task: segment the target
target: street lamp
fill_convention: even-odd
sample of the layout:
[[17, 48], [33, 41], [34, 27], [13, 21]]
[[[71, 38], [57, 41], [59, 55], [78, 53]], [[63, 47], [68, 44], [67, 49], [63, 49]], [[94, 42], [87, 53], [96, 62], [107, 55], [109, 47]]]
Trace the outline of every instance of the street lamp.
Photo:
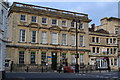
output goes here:
[[75, 58], [76, 58], [75, 71], [77, 73], [79, 73], [79, 67], [78, 60], [79, 56], [78, 51], [78, 29], [77, 24], [81, 22], [80, 21], [79, 19], [74, 19], [73, 22], [76, 22], [76, 54]]

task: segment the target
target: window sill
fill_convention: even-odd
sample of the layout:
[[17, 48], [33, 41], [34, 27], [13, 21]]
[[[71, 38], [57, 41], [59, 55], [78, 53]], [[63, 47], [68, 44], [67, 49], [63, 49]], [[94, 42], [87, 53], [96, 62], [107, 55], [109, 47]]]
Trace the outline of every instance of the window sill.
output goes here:
[[30, 42], [29, 43], [34, 44], [38, 44], [40, 43], [34, 42]]
[[81, 47], [86, 47], [84, 46], [78, 46]]
[[43, 45], [48, 45], [48, 43], [39, 43]]
[[60, 45], [63, 46], [69, 46], [67, 45]]
[[53, 27], [57, 27], [59, 25], [56, 25], [52, 24]]
[[67, 28], [67, 26], [62, 26], [63, 28]]
[[49, 24], [45, 23], [42, 23], [42, 25], [46, 25], [45, 26]]
[[26, 43], [28, 42], [24, 42], [18, 41], [18, 43]]
[[28, 21], [20, 20], [21, 23], [26, 23]]
[[56, 46], [60, 46], [60, 44], [52, 44], [50, 45]]

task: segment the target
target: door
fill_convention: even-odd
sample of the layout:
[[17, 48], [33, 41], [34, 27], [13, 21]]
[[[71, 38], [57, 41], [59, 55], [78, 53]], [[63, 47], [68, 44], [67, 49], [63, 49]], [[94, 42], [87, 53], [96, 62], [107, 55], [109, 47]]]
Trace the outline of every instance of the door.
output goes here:
[[53, 52], [52, 55], [52, 65], [51, 66], [53, 70], [57, 70], [57, 53]]

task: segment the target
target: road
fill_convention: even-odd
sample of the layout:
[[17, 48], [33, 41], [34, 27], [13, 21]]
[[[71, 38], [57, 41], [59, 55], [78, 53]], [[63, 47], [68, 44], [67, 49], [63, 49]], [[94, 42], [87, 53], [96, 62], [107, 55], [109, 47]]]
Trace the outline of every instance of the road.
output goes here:
[[58, 72], [52, 73], [35, 73], [37, 72], [33, 73], [35, 72], [21, 73], [23, 72], [19, 73], [14, 72], [12, 73], [6, 73], [6, 77], [9, 79], [13, 80], [15, 78], [19, 78], [20, 79], [21, 78], [23, 80], [30, 79], [28, 80], [34, 79], [34, 80], [38, 79], [39, 80], [39, 78], [46, 79], [52, 79], [53, 80], [53, 78], [57, 79], [61, 80], [59, 79], [63, 80], [64, 77], [65, 79], [66, 80], [68, 77], [69, 79], [68, 80], [72, 79], [76, 79], [75, 80], [80, 78], [84, 78], [89, 80], [93, 80], [94, 77], [94, 79], [101, 78], [103, 80], [102, 78], [105, 78], [105, 80], [107, 79], [108, 80], [112, 80], [112, 79], [116, 80], [120, 80], [120, 72], [105, 72], [97, 73], [99, 72], [95, 73], [88, 73], [84, 74], [78, 73], [56, 73]]

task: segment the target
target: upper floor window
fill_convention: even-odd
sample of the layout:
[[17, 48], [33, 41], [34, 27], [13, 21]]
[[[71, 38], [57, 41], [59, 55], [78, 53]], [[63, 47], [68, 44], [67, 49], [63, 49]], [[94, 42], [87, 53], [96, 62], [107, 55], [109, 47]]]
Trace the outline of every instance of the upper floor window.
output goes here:
[[92, 37], [92, 42], [95, 42], [95, 37]]
[[52, 44], [58, 44], [58, 33], [53, 32], [52, 35]]
[[47, 18], [42, 18], [42, 24], [47, 24]]
[[117, 66], [117, 62], [118, 62], [116, 58], [114, 58], [114, 66]]
[[109, 48], [107, 48], [107, 54], [109, 54]]
[[74, 27], [75, 25], [73, 21], [71, 23], [71, 27]]
[[26, 21], [26, 15], [20, 15], [20, 20], [22, 21]]
[[83, 47], [84, 45], [84, 36], [80, 36], [80, 47]]
[[99, 53], [99, 47], [97, 47], [97, 53]]
[[92, 52], [95, 53], [95, 47], [92, 47]]
[[116, 38], [113, 38], [113, 43], [116, 44], [117, 43], [116, 40], [117, 42]]
[[96, 37], [96, 43], [99, 43], [99, 37]]
[[109, 39], [107, 37], [106, 41], [107, 45], [109, 43]]
[[31, 34], [31, 41], [34, 43], [36, 43], [36, 31], [32, 31]]
[[115, 28], [115, 34], [118, 35], [118, 28]]
[[57, 19], [52, 19], [52, 25], [57, 25]]
[[110, 43], [112, 43], [112, 38], [110, 38]]
[[67, 43], [66, 44], [67, 39], [66, 41], [67, 37], [66, 39], [66, 34], [62, 34], [62, 45], [66, 45]]
[[46, 32], [42, 32], [42, 43], [45, 44], [47, 43], [47, 36]]
[[36, 22], [36, 16], [32, 16], [32, 20], [30, 21], [35, 22]]
[[25, 30], [21, 29], [20, 30], [20, 42], [25, 42]]
[[62, 26], [65, 27], [66, 27], [66, 21], [62, 21]]
[[79, 29], [83, 29], [84, 27], [83, 28], [83, 23], [79, 23]]
[[75, 46], [75, 35], [72, 35], [71, 38], [72, 46]]

